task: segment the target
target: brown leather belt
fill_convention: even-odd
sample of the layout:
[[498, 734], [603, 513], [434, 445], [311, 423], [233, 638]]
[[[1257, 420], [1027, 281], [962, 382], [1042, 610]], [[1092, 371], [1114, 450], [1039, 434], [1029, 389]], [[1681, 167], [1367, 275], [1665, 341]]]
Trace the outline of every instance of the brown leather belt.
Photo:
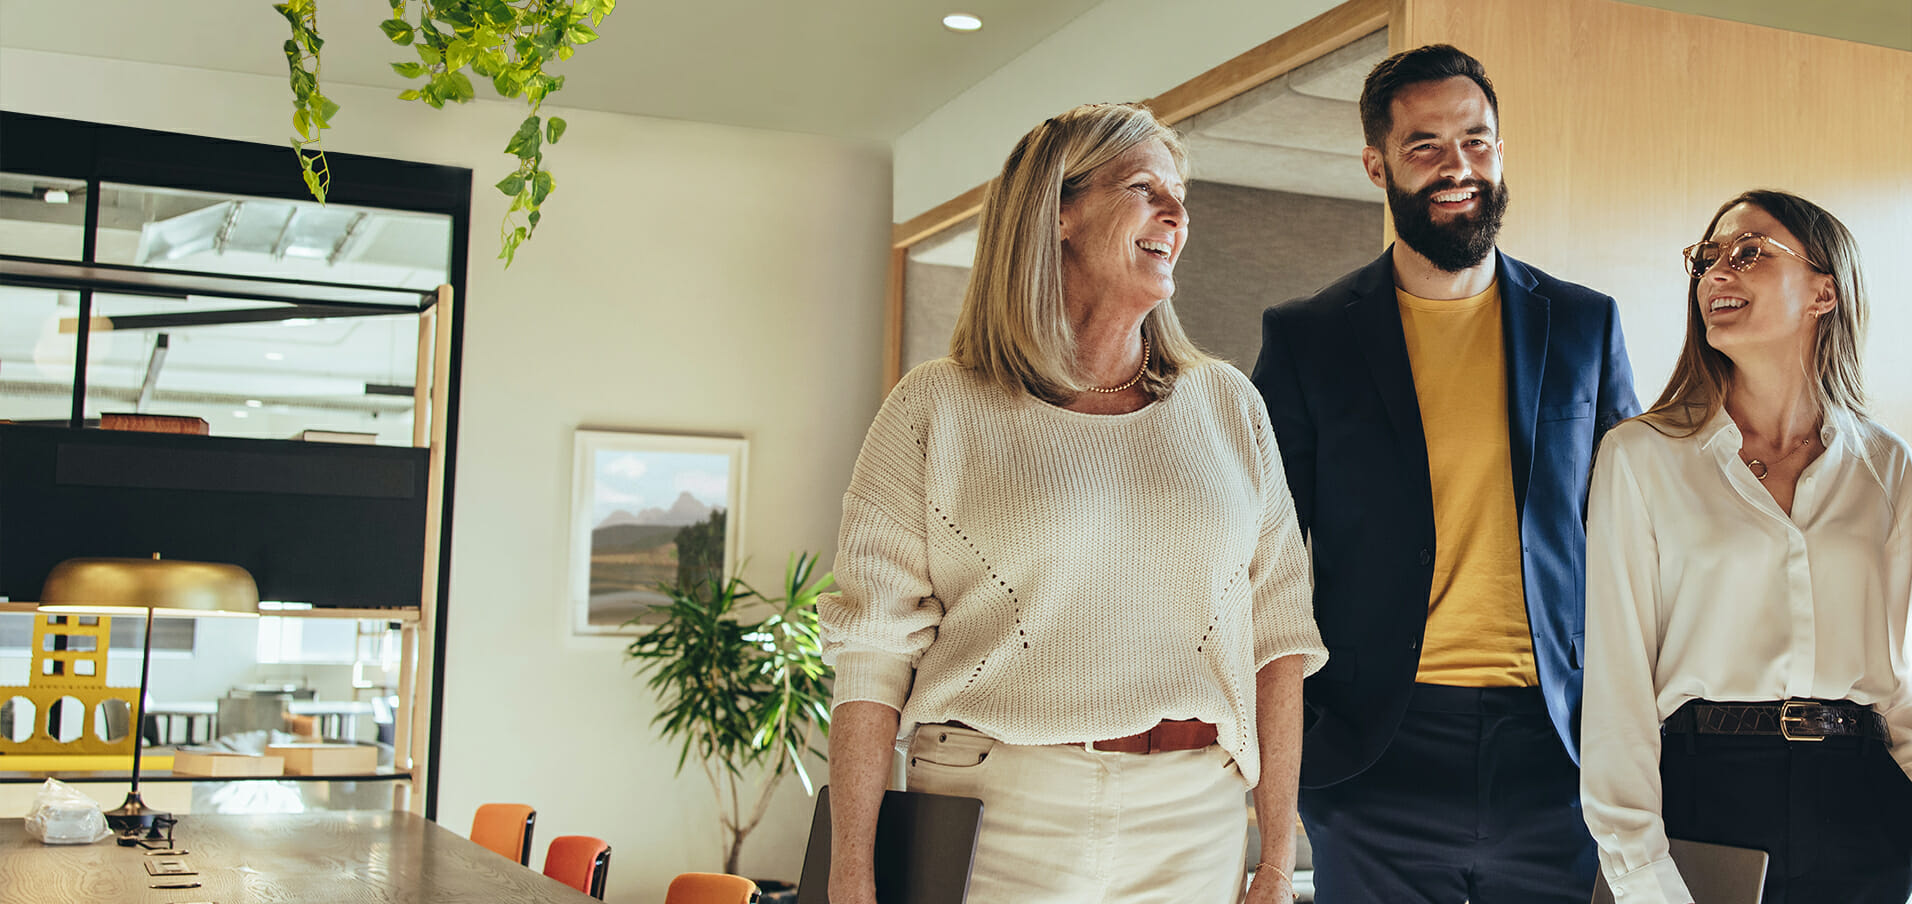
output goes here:
[[1214, 724], [1197, 720], [1165, 721], [1146, 731], [1125, 737], [1096, 741], [1091, 746], [1097, 751], [1141, 754], [1202, 749], [1216, 742], [1219, 732]]
[[1689, 701], [1666, 719], [1663, 725], [1664, 732], [1709, 735], [1778, 736], [1790, 741], [1818, 742], [1830, 737], [1857, 737], [1886, 741], [1889, 737], [1882, 717], [1869, 707], [1850, 702], [1794, 699], [1785, 701], [1746, 703], [1720, 703], [1702, 700]]

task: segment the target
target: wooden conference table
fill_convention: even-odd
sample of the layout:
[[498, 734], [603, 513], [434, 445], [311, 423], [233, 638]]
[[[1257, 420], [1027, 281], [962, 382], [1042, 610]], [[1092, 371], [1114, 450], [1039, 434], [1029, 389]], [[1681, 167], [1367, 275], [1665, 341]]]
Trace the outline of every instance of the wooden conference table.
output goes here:
[[[95, 904], [184, 902], [313, 904], [515, 902], [530, 904], [596, 904], [594, 899], [498, 855], [411, 812], [379, 810], [278, 815], [181, 815], [173, 833], [174, 847], [189, 852], [181, 857], [148, 857], [141, 848], [118, 846], [112, 838], [90, 845], [46, 846], [26, 834], [22, 818], [0, 819], [0, 904]], [[150, 860], [184, 860], [198, 875], [172, 879], [149, 876], [145, 863]], [[154, 883], [197, 880], [201, 887], [186, 889], [153, 889]]]

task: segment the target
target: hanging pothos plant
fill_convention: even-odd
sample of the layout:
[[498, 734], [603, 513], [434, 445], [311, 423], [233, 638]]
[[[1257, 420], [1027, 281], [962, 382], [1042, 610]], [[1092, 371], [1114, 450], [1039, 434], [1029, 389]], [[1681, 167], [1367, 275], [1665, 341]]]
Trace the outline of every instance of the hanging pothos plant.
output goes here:
[[[555, 188], [553, 174], [544, 165], [542, 145], [559, 141], [567, 125], [561, 117], [540, 118], [542, 100], [562, 88], [566, 77], [545, 74], [545, 64], [571, 58], [577, 46], [596, 40], [595, 26], [614, 10], [614, 0], [391, 0], [392, 17], [378, 26], [394, 44], [413, 47], [418, 59], [390, 64], [402, 77], [426, 80], [420, 87], [402, 92], [398, 97], [442, 108], [446, 102], [466, 103], [477, 96], [469, 72], [490, 81], [499, 96], [523, 99], [530, 110], [503, 150], [518, 159], [517, 169], [494, 186], [513, 200], [501, 227], [501, 257], [509, 267], [520, 243], [532, 237], [541, 217], [541, 205]], [[339, 107], [321, 93], [319, 83], [321, 39], [317, 27], [318, 0], [289, 0], [273, 5], [289, 22], [293, 36], [284, 43], [294, 98], [294, 146], [307, 188], [323, 203], [331, 181], [319, 141]]]

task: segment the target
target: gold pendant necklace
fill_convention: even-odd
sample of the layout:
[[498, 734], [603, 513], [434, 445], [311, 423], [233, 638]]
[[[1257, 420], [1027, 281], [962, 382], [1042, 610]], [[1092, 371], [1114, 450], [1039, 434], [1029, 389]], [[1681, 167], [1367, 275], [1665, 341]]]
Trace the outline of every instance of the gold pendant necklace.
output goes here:
[[[1747, 467], [1759, 481], [1764, 481], [1770, 473], [1770, 466], [1758, 458], [1752, 458], [1745, 461]], [[1809, 435], [1785, 455], [1774, 461], [1772, 465], [1782, 464], [1811, 443], [1813, 436]]]

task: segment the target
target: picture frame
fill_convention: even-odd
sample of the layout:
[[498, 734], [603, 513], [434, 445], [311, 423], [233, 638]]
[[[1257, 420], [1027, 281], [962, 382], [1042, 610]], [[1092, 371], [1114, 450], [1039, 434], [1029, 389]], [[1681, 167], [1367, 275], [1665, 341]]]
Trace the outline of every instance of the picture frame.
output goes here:
[[573, 634], [596, 635], [639, 634], [650, 606], [669, 602], [656, 586], [660, 582], [676, 583], [714, 568], [722, 578], [734, 575], [740, 561], [747, 441], [740, 437], [609, 431], [579, 429], [574, 440], [573, 503], [568, 543], [571, 621]]

